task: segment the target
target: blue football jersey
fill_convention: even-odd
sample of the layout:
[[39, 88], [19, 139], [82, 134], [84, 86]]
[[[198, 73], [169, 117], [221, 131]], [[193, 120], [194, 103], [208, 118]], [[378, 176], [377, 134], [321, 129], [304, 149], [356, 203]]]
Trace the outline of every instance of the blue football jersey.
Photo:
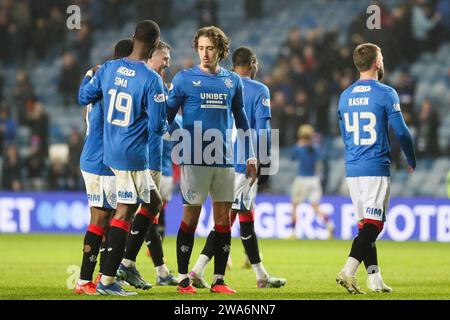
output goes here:
[[[243, 89], [245, 110], [249, 123], [250, 128], [256, 130], [257, 128], [257, 119], [271, 119], [270, 98], [270, 93], [268, 87], [262, 83], [243, 76], [242, 80], [243, 82]], [[242, 161], [238, 161], [238, 141], [236, 140], [234, 144], [234, 154], [235, 172], [246, 174], [246, 164]], [[257, 151], [256, 146], [256, 137], [254, 136], [253, 145]], [[248, 147], [245, 151], [248, 158]]]
[[[103, 164], [103, 112], [101, 104], [101, 98], [95, 102], [86, 106], [87, 110], [86, 115], [86, 135], [84, 144], [80, 158], [80, 169], [91, 174], [112, 176], [113, 172], [108, 167]], [[83, 80], [81, 85], [84, 86], [91, 80], [91, 77], [86, 76]]]
[[[181, 71], [174, 76], [173, 83], [173, 88], [170, 93], [167, 105], [175, 113], [181, 106], [183, 119], [182, 128], [190, 134], [190, 142], [183, 136], [183, 150], [190, 150], [190, 154], [185, 153], [180, 162], [184, 164], [223, 167], [233, 167], [233, 152], [231, 135], [233, 126], [233, 115], [242, 115], [244, 106], [241, 78], [235, 73], [223, 68], [216, 74], [210, 74], [201, 70], [199, 66]], [[217, 148], [207, 147], [214, 144], [217, 136], [213, 134], [208, 134], [213, 132], [218, 133], [221, 140], [221, 147]], [[248, 119], [242, 120], [248, 128]], [[211, 131], [208, 129], [216, 129]]]
[[171, 141], [170, 135], [176, 130], [182, 128], [182, 116], [177, 114], [174, 120], [168, 127], [168, 131], [163, 137], [163, 142], [162, 165], [162, 175], [167, 176], [173, 176], [173, 163], [171, 154], [173, 147], [176, 143], [175, 141]]
[[346, 173], [347, 177], [368, 176], [390, 176], [390, 152], [389, 127], [389, 119], [401, 113], [398, 95], [394, 89], [375, 80], [358, 80], [342, 93], [339, 100], [338, 114], [341, 133], [345, 146], [345, 153]]
[[320, 153], [319, 149], [317, 145], [313, 145], [309, 146], [305, 145], [295, 145], [292, 150], [291, 159], [299, 162], [298, 171], [297, 176], [308, 177], [316, 176], [317, 164], [320, 159]]
[[[160, 135], [153, 132], [149, 129], [149, 142], [148, 146], [149, 150], [149, 169], [156, 171], [162, 171], [162, 164], [163, 142], [163, 137]], [[167, 101], [168, 95], [168, 89], [166, 85], [164, 85], [164, 91]]]
[[88, 104], [103, 96], [102, 100], [104, 119], [104, 147], [103, 162], [113, 169], [135, 171], [149, 169], [149, 153], [148, 146], [149, 130], [162, 136], [166, 128], [166, 122], [165, 97], [162, 79], [156, 72], [152, 70], [142, 61], [134, 61], [126, 58], [106, 62], [101, 66], [91, 81], [85, 86], [80, 87], [79, 100], [80, 104]]

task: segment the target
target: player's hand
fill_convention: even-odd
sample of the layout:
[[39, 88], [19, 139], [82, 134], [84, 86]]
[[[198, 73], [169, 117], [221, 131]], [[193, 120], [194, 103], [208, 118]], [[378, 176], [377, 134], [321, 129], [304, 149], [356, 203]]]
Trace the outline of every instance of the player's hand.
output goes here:
[[246, 171], [246, 178], [247, 178], [251, 177], [250, 186], [251, 188], [255, 182], [257, 178], [257, 162], [256, 158], [252, 158], [247, 160]]
[[94, 73], [99, 69], [100, 65], [95, 65], [97, 66], [92, 67], [90, 70]]
[[92, 78], [97, 70], [99, 69], [100, 65], [97, 65], [93, 67], [87, 71], [86, 75], [87, 77], [91, 77]]
[[270, 159], [269, 162], [267, 164], [263, 164], [259, 163], [258, 166], [258, 185], [261, 185], [267, 182], [269, 178], [269, 175], [267, 174], [261, 174], [261, 172], [262, 168], [266, 168], [266, 169], [270, 168], [271, 164], [271, 163]]
[[413, 167], [409, 166], [408, 166], [406, 170], [407, 170], [408, 173], [411, 173], [415, 171], [415, 169]]

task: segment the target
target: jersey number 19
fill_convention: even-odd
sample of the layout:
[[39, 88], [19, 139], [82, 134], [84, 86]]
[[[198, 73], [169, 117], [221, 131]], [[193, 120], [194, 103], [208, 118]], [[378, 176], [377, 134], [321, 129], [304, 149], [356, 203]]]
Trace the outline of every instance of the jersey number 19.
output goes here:
[[[125, 127], [129, 125], [130, 121], [132, 105], [132, 95], [122, 92], [117, 93], [117, 89], [111, 89], [107, 92], [110, 96], [110, 101], [108, 111], [108, 119], [107, 117], [108, 122], [114, 125]], [[122, 119], [112, 119], [114, 108], [119, 112], [124, 114]]]

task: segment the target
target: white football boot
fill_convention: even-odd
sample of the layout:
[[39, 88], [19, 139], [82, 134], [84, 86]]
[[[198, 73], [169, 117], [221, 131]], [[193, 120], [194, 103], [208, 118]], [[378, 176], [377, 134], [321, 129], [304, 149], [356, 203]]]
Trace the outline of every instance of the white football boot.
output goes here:
[[366, 294], [360, 288], [358, 284], [355, 276], [348, 276], [343, 272], [345, 271], [341, 271], [336, 277], [336, 282], [343, 287], [351, 294]]
[[367, 282], [367, 286], [370, 291], [379, 293], [384, 292], [391, 292], [393, 291], [391, 287], [387, 286], [382, 279], [381, 274], [380, 272], [376, 272], [378, 273], [368, 274]]

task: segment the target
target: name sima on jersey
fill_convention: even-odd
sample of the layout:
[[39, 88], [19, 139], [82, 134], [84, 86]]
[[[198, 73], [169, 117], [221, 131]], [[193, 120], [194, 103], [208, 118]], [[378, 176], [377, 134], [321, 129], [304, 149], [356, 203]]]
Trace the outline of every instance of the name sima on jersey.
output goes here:
[[361, 98], [349, 98], [349, 106], [361, 106], [361, 105], [365, 106], [369, 105], [369, 98], [367, 97], [363, 97]]
[[119, 77], [116, 77], [115, 79], [115, 83], [113, 83], [117, 86], [120, 86], [126, 88], [127, 88], [128, 82], [126, 79], [123, 79]]

